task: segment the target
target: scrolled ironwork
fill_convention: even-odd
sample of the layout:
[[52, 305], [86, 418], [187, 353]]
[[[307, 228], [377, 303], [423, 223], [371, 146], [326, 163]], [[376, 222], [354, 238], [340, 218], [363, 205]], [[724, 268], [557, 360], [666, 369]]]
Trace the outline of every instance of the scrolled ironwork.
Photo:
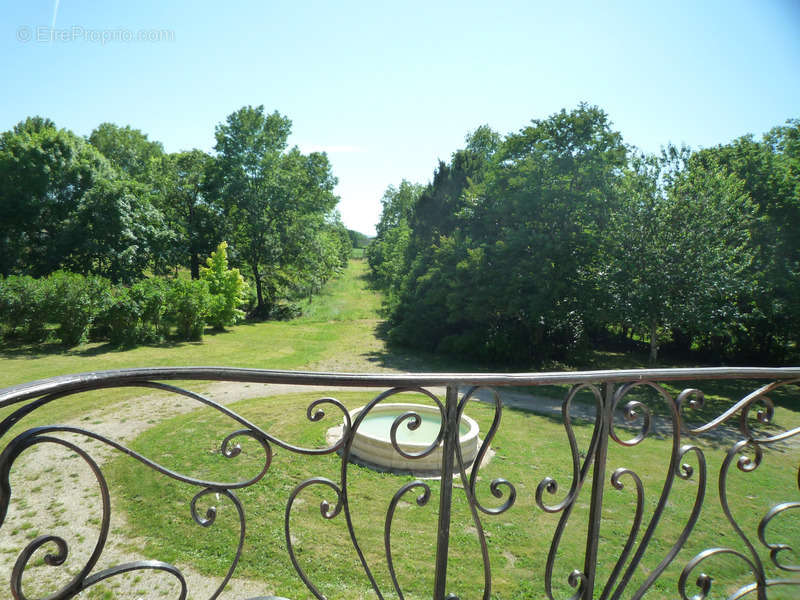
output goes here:
[[391, 528], [397, 505], [404, 495], [408, 492], [421, 487], [422, 493], [416, 497], [416, 504], [419, 506], [425, 506], [430, 499], [431, 493], [430, 487], [427, 483], [417, 480], [406, 484], [397, 491], [390, 502], [385, 521], [384, 528], [384, 544], [387, 561], [387, 565], [394, 588], [400, 600], [404, 600], [404, 595], [397, 578], [392, 555], [391, 544]]
[[[107, 483], [98, 464], [85, 450], [68, 440], [45, 435], [60, 428], [32, 428], [17, 436], [6, 448], [0, 457], [0, 487], [1, 527], [6, 515], [11, 493], [9, 476], [12, 465], [23, 451], [37, 444], [49, 443], [63, 446], [78, 456], [89, 466], [100, 488], [102, 514], [98, 538], [93, 550], [78, 573], [65, 585], [48, 597], [53, 600], [72, 597], [90, 588], [101, 581], [132, 571], [156, 570], [168, 573], [178, 581], [181, 590], [178, 600], [185, 600], [187, 593], [186, 581], [181, 571], [174, 566], [160, 561], [136, 561], [119, 565], [91, 574], [106, 545], [110, 524], [110, 496]], [[10, 581], [10, 589], [15, 600], [29, 600], [23, 590], [23, 577], [33, 555], [47, 544], [54, 544], [57, 552], [44, 555], [44, 563], [50, 566], [63, 566], [69, 553], [69, 545], [63, 537], [51, 534], [39, 535], [24, 547], [13, 566]], [[228, 576], [210, 600], [216, 598], [228, 582]]]
[[[800, 369], [738, 369], [617, 371], [504, 375], [362, 375], [295, 373], [234, 369], [182, 368], [174, 369], [138, 369], [55, 378], [0, 391], [0, 409], [11, 409], [0, 422], [0, 438], [12, 437], [0, 454], [0, 531], [6, 521], [12, 493], [10, 474], [20, 455], [36, 444], [57, 444], [79, 456], [96, 478], [101, 504], [98, 540], [82, 559], [79, 572], [49, 597], [70, 599], [103, 580], [138, 571], [161, 571], [174, 578], [179, 599], [187, 597], [187, 580], [177, 567], [156, 560], [129, 562], [95, 571], [109, 536], [110, 493], [99, 463], [77, 439], [97, 442], [166, 477], [195, 488], [187, 504], [193, 521], [202, 528], [218, 527], [219, 501], [234, 505], [239, 528], [229, 567], [210, 598], [215, 599], [227, 587], [239, 564], [247, 532], [246, 510], [236, 491], [267, 483], [275, 448], [310, 457], [339, 454], [338, 478], [311, 477], [297, 484], [287, 496], [283, 523], [288, 556], [304, 585], [317, 598], [325, 597], [297, 560], [298, 543], [291, 534], [299, 497], [310, 488], [322, 488], [332, 494], [319, 502], [320, 517], [330, 520], [344, 514], [350, 542], [378, 600], [388, 594], [378, 586], [378, 564], [369, 564], [352, 522], [358, 496], [348, 475], [353, 435], [373, 407], [402, 392], [422, 393], [439, 411], [442, 422], [438, 432], [422, 452], [410, 452], [397, 442], [399, 427], [418, 427], [422, 416], [412, 410], [395, 417], [388, 432], [393, 450], [406, 459], [419, 459], [444, 446], [439, 500], [435, 600], [456, 600], [459, 596], [446, 592], [447, 542], [451, 517], [452, 475], [460, 478], [483, 561], [483, 599], [492, 595], [491, 545], [481, 515], [527, 518], [513, 510], [526, 495], [539, 510], [558, 515], [544, 570], [544, 587], [547, 597], [554, 600], [553, 576], [556, 558], [578, 499], [589, 494], [589, 525], [583, 566], [565, 574], [572, 599], [644, 597], [674, 561], [699, 526], [701, 510], [708, 510], [706, 445], [683, 443], [682, 436], [729, 441], [731, 433], [714, 431], [728, 423], [735, 426], [737, 437], [727, 449], [717, 478], [718, 506], [742, 548], [716, 547], [702, 550], [688, 561], [677, 576], [677, 591], [684, 600], [709, 597], [714, 579], [701, 568], [720, 555], [736, 558], [755, 581], [739, 588], [729, 598], [766, 597], [770, 588], [800, 585], [800, 579], [770, 579], [768, 569], [800, 573], [779, 526], [797, 515], [800, 501], [772, 502], [752, 535], [729, 497], [729, 481], [735, 472], [752, 473], [764, 463], [771, 448], [795, 450], [800, 428], [777, 429], [774, 399], [779, 388], [800, 384]], [[248, 472], [216, 481], [176, 471], [109, 437], [72, 425], [47, 425], [18, 432], [34, 412], [79, 392], [116, 387], [149, 388], [181, 396], [213, 410], [235, 424], [220, 442], [218, 453], [228, 461], [241, 456], [241, 439], [255, 440], [258, 463], [242, 463]], [[481, 482], [481, 465], [501, 428], [502, 386], [560, 384], [571, 385], [561, 405], [561, 419], [569, 449], [565, 459], [573, 477], [562, 493], [555, 476], [536, 477], [535, 486], [499, 477]], [[344, 404], [331, 396], [312, 400], [304, 409], [308, 423], [323, 423], [328, 412], [341, 413], [342, 433], [338, 438], [319, 447], [305, 447], [279, 437], [219, 403], [164, 381], [195, 379], [381, 388], [354, 419]], [[695, 381], [722, 377], [770, 379], [714, 416], [689, 427], [688, 417], [706, 407], [706, 396], [699, 387], [687, 387], [673, 398], [664, 382]], [[64, 569], [70, 550], [70, 536], [53, 530], [26, 542], [15, 560], [10, 579], [13, 598], [25, 600], [22, 582], [34, 556], [42, 558], [46, 568]], [[603, 484], [630, 505], [624, 516], [629, 522], [607, 579], [598, 583], [597, 556], [604, 496]], [[471, 466], [464, 464], [456, 428], [469, 402], [478, 400], [477, 389], [490, 389], [494, 415]], [[392, 550], [392, 531], [400, 501], [414, 492], [417, 507], [430, 506], [435, 488], [422, 480], [405, 483], [391, 495], [383, 523], [385, 557], [392, 590], [401, 600], [406, 596], [397, 576], [398, 560]], [[646, 556], [654, 556], [653, 540], [674, 489], [687, 489], [691, 507], [674, 531], [658, 533], [672, 543], [631, 593], [625, 591]], [[664, 454], [665, 468], [653, 491], [633, 465], [613, 464], [618, 454], [607, 454], [608, 446], [619, 447], [620, 456], [631, 456], [654, 432], [671, 447]], [[589, 416], [589, 446], [579, 448], [573, 418]], [[579, 413], [575, 396], [587, 392], [594, 400], [596, 414]], [[658, 406], [630, 395], [643, 388], [656, 391]], [[448, 386], [447, 401], [443, 403], [431, 386]], [[498, 503], [477, 498], [482, 485]], [[621, 416], [632, 436], [622, 435]]]
[[[704, 424], [686, 429], [687, 434], [700, 435], [711, 431], [739, 415], [739, 429], [743, 438], [752, 440], [761, 443], [769, 443], [790, 437], [800, 432], [800, 428], [774, 436], [758, 437], [751, 429], [750, 425], [749, 414], [753, 406], [760, 402], [764, 403], [765, 407], [757, 412], [757, 419], [759, 423], [767, 425], [771, 422], [774, 415], [774, 405], [767, 394], [781, 387], [791, 385], [800, 385], [800, 378], [789, 378], [784, 380], [774, 381], [760, 387], [736, 402], [722, 413]], [[701, 392], [694, 405], [689, 401], [690, 406], [702, 407], [703, 401], [703, 396]], [[686, 394], [698, 390], [685, 390], [679, 397], [679, 401]]]
[[[555, 494], [559, 488], [554, 478], [547, 477], [540, 482], [536, 489], [535, 496], [536, 503], [543, 511], [552, 513], [561, 512], [551, 543], [545, 567], [544, 582], [545, 592], [550, 600], [555, 600], [552, 588], [553, 572], [558, 549], [577, 497], [586, 479], [605, 430], [603, 423], [605, 403], [602, 392], [595, 384], [578, 384], [571, 388], [562, 404], [562, 415], [571, 451], [573, 474], [570, 490], [562, 501], [555, 505], [545, 505], [542, 499], [543, 491]], [[597, 407], [597, 416], [584, 462], [580, 464], [580, 456], [575, 435], [571, 424], [570, 411], [571, 404], [577, 393], [587, 388], [594, 396]], [[578, 589], [571, 598], [580, 598], [589, 584], [589, 580], [585, 571], [573, 569], [568, 577], [569, 586]]]
[[320, 504], [320, 513], [324, 519], [333, 519], [340, 513], [345, 501], [342, 489], [336, 483], [329, 479], [321, 477], [314, 477], [306, 480], [297, 485], [290, 494], [286, 506], [284, 520], [284, 532], [288, 553], [293, 566], [301, 579], [314, 596], [320, 600], [325, 600], [325, 597], [314, 584], [301, 566], [297, 558], [291, 533], [290, 518], [294, 503], [301, 492], [308, 487], [315, 485], [325, 485], [336, 493], [337, 499], [332, 508], [328, 500], [323, 500]]
[[[465, 488], [469, 490], [468, 499], [477, 509], [486, 514], [495, 515], [501, 514], [511, 508], [516, 500], [517, 492], [513, 483], [503, 478], [495, 478], [490, 483], [490, 492], [496, 499], [502, 499], [505, 494], [503, 488], [507, 491], [508, 497], [502, 505], [492, 508], [484, 506], [478, 499], [475, 490], [478, 473], [494, 438], [499, 428], [502, 414], [502, 402], [499, 394], [496, 390], [491, 389], [494, 408], [494, 417], [489, 429], [481, 443], [472, 465], [468, 479], [466, 478], [464, 461], [460, 445], [456, 445], [456, 458]], [[457, 415], [460, 422], [467, 404], [470, 400], [474, 399], [475, 393], [481, 388], [473, 387], [464, 394], [459, 404]]]
[[545, 492], [551, 495], [555, 495], [559, 487], [557, 481], [551, 477], [546, 477], [540, 481], [536, 489], [535, 496], [536, 503], [543, 511], [553, 513], [560, 512], [571, 505], [583, 485], [587, 471], [599, 441], [600, 429], [595, 426], [583, 466], [581, 466], [580, 454], [572, 424], [570, 413], [571, 404], [577, 393], [585, 389], [590, 390], [594, 396], [597, 406], [598, 414], [602, 413], [603, 405], [602, 393], [596, 385], [580, 384], [572, 387], [562, 404], [562, 411], [563, 423], [568, 439], [572, 462], [572, 478], [569, 491], [561, 502], [553, 505], [545, 504], [543, 497]]
[[[51, 596], [67, 598], [87, 588], [86, 580], [99, 559], [106, 543], [110, 521], [110, 497], [107, 482], [96, 462], [86, 451], [70, 441], [46, 435], [52, 428], [33, 428], [22, 433], [14, 438], [0, 456], [0, 526], [4, 522], [11, 496], [11, 489], [9, 476], [13, 464], [23, 451], [36, 445], [48, 443], [62, 446], [78, 455], [90, 468], [99, 486], [102, 503], [100, 529], [94, 548], [82, 567], [69, 583], [56, 592]], [[51, 566], [62, 566], [69, 553], [69, 545], [62, 537], [48, 534], [38, 537], [28, 544], [20, 554], [13, 568], [10, 582], [12, 594], [16, 600], [27, 600], [22, 589], [22, 578], [31, 558], [36, 551], [46, 543], [54, 543], [58, 549], [56, 554], [48, 553], [45, 563]]]
[[342, 505], [348, 531], [351, 541], [364, 571], [374, 592], [379, 600], [383, 600], [383, 595], [356, 535], [350, 505], [348, 501], [348, 470], [350, 454], [354, 437], [364, 419], [375, 406], [389, 398], [401, 393], [408, 392], [423, 394], [432, 400], [439, 409], [441, 417], [441, 424], [437, 436], [429, 446], [420, 452], [404, 452], [397, 441], [397, 429], [403, 421], [410, 419], [409, 426], [421, 417], [415, 413], [406, 413], [396, 418], [392, 425], [391, 443], [394, 450], [406, 458], [413, 460], [423, 458], [431, 454], [437, 449], [443, 438], [446, 421], [444, 407], [438, 397], [427, 389], [420, 387], [397, 387], [386, 391], [373, 398], [361, 411], [353, 422], [342, 448], [342, 460], [340, 473]]
[[630, 469], [621, 467], [614, 471], [610, 479], [612, 486], [617, 490], [623, 491], [624, 487], [623, 476], [628, 476], [634, 483], [636, 494], [636, 506], [628, 536], [623, 549], [609, 577], [600, 598], [606, 598], [613, 589], [617, 579], [633, 547], [640, 528], [643, 516], [644, 506], [644, 486], [638, 474]]
[[761, 542], [770, 552], [770, 557], [774, 565], [780, 569], [787, 571], [800, 572], [800, 564], [790, 565], [781, 563], [778, 559], [779, 554], [794, 551], [791, 545], [780, 543], [769, 543], [766, 538], [766, 529], [771, 520], [777, 516], [790, 510], [800, 508], [800, 502], [784, 502], [776, 505], [770, 509], [760, 522], [758, 528], [758, 537]]
[[[108, 533], [109, 493], [102, 471], [88, 453], [72, 442], [51, 436], [53, 434], [71, 434], [97, 441], [131, 457], [153, 470], [174, 480], [202, 488], [190, 500], [190, 512], [195, 522], [204, 527], [212, 527], [216, 518], [216, 507], [209, 507], [202, 516], [197, 507], [198, 500], [212, 493], [226, 498], [235, 506], [240, 524], [239, 540], [230, 566], [216, 590], [209, 596], [209, 600], [217, 598], [227, 585], [233, 574], [240, 559], [245, 537], [246, 521], [243, 505], [231, 490], [246, 488], [258, 483], [268, 472], [272, 459], [271, 443], [300, 454], [329, 454], [340, 448], [345, 438], [327, 448], [302, 448], [273, 436], [224, 406], [193, 392], [158, 382], [143, 381], [120, 384], [126, 386], [150, 388], [177, 394], [199, 402], [246, 426], [227, 435], [220, 443], [220, 454], [229, 460], [241, 455], [241, 447], [236, 438], [248, 437], [256, 441], [264, 451], [264, 461], [256, 475], [241, 480], [224, 482], [207, 480], [179, 473], [158, 463], [114, 440], [87, 429], [70, 426], [49, 426], [32, 428], [18, 435], [6, 447], [0, 458], [0, 527], [7, 513], [11, 491], [9, 481], [10, 468], [21, 451], [36, 443], [49, 442], [65, 446], [83, 458], [94, 473], [99, 483], [103, 502], [103, 515], [98, 542], [92, 555], [82, 572], [53, 597], [68, 598], [98, 582], [133, 570], [144, 569], [163, 571], [174, 576], [181, 586], [181, 599], [186, 597], [186, 583], [180, 571], [174, 566], [158, 561], [136, 561], [89, 575], [103, 550]], [[58, 536], [41, 536], [23, 550], [12, 571], [11, 588], [15, 598], [24, 599], [21, 582], [24, 571], [33, 553], [44, 544], [55, 543], [59, 553], [46, 555], [45, 564], [60, 565], [66, 557], [68, 549], [67, 542]], [[14, 411], [0, 423], [0, 432], [6, 433], [36, 409], [76, 392], [51, 393]], [[319, 421], [324, 417], [323, 404], [333, 405], [342, 411], [347, 428], [349, 424], [349, 414], [342, 404], [331, 397], [312, 401], [307, 410], [308, 420]]]
[[[753, 573], [757, 573], [757, 567], [748, 556], [732, 548], [720, 548], [712, 548], [702, 551], [688, 562], [680, 574], [678, 582], [678, 589], [681, 596], [682, 600], [703, 600], [708, 597], [712, 587], [713, 578], [704, 572], [700, 573], [695, 582], [696, 586], [700, 589], [700, 594], [693, 595], [691, 598], [687, 596], [686, 586], [691, 573], [702, 563], [712, 557], [722, 555], [731, 555], [743, 561]], [[763, 591], [763, 580], [756, 584], [757, 588]]]

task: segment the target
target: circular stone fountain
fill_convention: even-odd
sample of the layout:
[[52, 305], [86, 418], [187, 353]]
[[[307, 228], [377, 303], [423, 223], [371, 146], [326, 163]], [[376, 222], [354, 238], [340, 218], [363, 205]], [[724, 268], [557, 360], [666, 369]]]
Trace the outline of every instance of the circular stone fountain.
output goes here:
[[[396, 431], [396, 436], [399, 447], [407, 454], [417, 454], [427, 449], [437, 437], [441, 426], [441, 416], [438, 408], [424, 405], [403, 403], [376, 404], [364, 418], [355, 433], [350, 453], [366, 463], [389, 469], [416, 471], [440, 471], [442, 462], [442, 443], [430, 454], [422, 458], [410, 459], [403, 456], [392, 446], [390, 429], [398, 416], [413, 411], [422, 418], [418, 429], [409, 430], [410, 418], [402, 421]], [[466, 415], [462, 415], [461, 420], [459, 437], [464, 466], [471, 464], [477, 455], [479, 426], [475, 421]], [[364, 406], [350, 411], [351, 422], [355, 423]]]

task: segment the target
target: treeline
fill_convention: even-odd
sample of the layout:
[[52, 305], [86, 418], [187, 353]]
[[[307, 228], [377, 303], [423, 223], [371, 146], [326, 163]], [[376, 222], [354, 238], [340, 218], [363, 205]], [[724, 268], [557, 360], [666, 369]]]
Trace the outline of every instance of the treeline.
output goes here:
[[601, 109], [583, 104], [571, 111], [564, 110], [504, 137], [483, 125], [467, 137], [466, 146], [436, 168], [432, 182], [424, 186], [404, 182], [386, 190], [377, 236], [367, 252], [375, 284], [386, 292], [390, 339], [404, 345], [505, 363], [526, 364], [565, 359], [587, 347], [648, 342], [653, 363], [660, 347], [705, 353], [715, 360], [781, 361], [796, 350], [800, 334], [800, 120], [773, 128], [761, 141], [747, 135], [722, 146], [695, 151], [669, 146], [658, 156], [645, 155], [626, 145]]
[[338, 199], [333, 192], [336, 181], [325, 153], [304, 154], [286, 146], [292, 121], [276, 112], [266, 114], [263, 107], [246, 106], [228, 116], [215, 130], [216, 143], [212, 155], [200, 150], [170, 153], [139, 130], [103, 122], [85, 139], [41, 116], [29, 118], [0, 135], [0, 277], [20, 276], [43, 277], [60, 270], [99, 277], [129, 285], [151, 275], [174, 275], [183, 268], [190, 272], [192, 279], [200, 279], [201, 262], [223, 239], [229, 243], [229, 258], [253, 284], [256, 315], [271, 316], [286, 299], [310, 296], [345, 265], [351, 250], [350, 238], [335, 209]]

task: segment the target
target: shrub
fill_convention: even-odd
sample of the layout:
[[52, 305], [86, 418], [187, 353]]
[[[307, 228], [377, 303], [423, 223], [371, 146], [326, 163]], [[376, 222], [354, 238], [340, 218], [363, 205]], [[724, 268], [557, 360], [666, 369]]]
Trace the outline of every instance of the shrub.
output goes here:
[[110, 342], [115, 345], [126, 346], [133, 346], [140, 342], [141, 338], [142, 320], [141, 322], [142, 309], [139, 303], [133, 298], [129, 289], [121, 286], [114, 289], [113, 298], [103, 316], [102, 320]]
[[106, 279], [96, 276], [86, 276], [68, 272], [61, 271], [51, 274], [44, 282], [50, 319], [58, 325], [56, 335], [65, 346], [74, 346], [87, 341], [90, 329], [97, 315], [110, 300], [111, 292], [111, 283]]
[[294, 303], [281, 303], [272, 305], [269, 311], [268, 316], [269, 320], [286, 321], [300, 317], [302, 314], [302, 308], [298, 305]]
[[206, 281], [211, 296], [208, 311], [208, 319], [213, 328], [220, 329], [232, 325], [237, 321], [244, 317], [244, 313], [240, 308], [246, 301], [247, 285], [238, 269], [229, 269], [226, 249], [228, 244], [223, 241], [206, 261], [207, 267], [201, 267], [200, 272], [201, 280]]
[[169, 324], [165, 317], [167, 310], [167, 300], [169, 285], [165, 280], [157, 278], [150, 278], [139, 281], [130, 288], [129, 295], [132, 301], [138, 304], [140, 319], [138, 335], [138, 341], [144, 343], [152, 343], [163, 341], [169, 334]]
[[167, 294], [168, 305], [167, 316], [176, 326], [176, 334], [179, 339], [197, 341], [202, 339], [210, 303], [210, 295], [207, 282], [203, 280], [187, 280], [177, 279], [171, 282]]
[[25, 342], [41, 342], [47, 337], [47, 293], [45, 284], [41, 281], [28, 276], [10, 276], [0, 282], [0, 321], [4, 338], [17, 340]]

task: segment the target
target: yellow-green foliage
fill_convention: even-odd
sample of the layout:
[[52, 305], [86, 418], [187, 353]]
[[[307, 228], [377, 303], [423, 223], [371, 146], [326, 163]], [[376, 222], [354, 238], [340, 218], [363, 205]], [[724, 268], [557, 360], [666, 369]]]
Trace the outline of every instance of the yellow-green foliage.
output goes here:
[[237, 268], [229, 269], [227, 258], [227, 243], [223, 240], [216, 249], [206, 261], [207, 267], [200, 267], [200, 278], [208, 283], [211, 300], [209, 308], [208, 320], [215, 328], [220, 329], [234, 324], [244, 316], [244, 312], [238, 308], [245, 302], [247, 284]]

